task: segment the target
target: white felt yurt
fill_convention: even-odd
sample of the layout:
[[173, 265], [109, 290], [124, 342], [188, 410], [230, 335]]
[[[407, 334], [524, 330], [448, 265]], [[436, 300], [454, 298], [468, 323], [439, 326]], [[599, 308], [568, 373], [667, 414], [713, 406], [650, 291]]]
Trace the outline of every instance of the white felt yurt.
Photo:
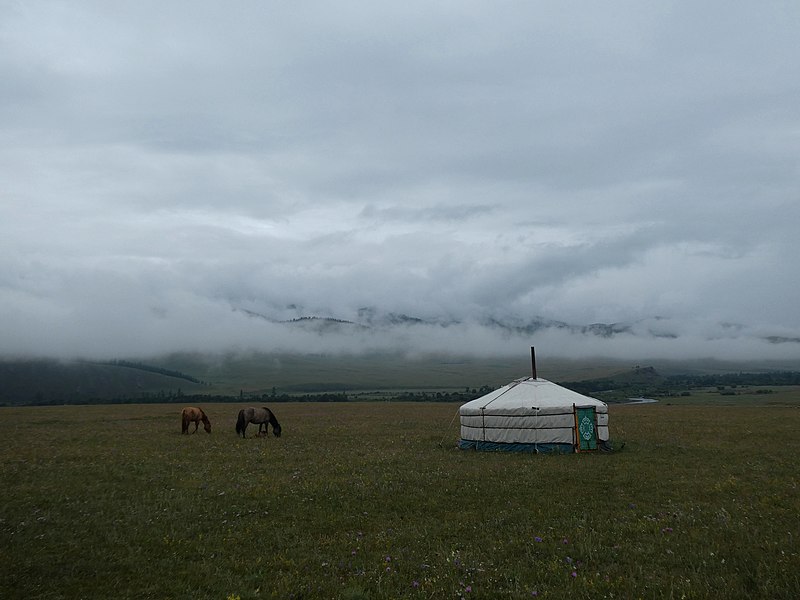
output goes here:
[[459, 411], [461, 428], [460, 448], [466, 449], [547, 453], [558, 452], [565, 453], [609, 449], [608, 407], [606, 403], [570, 390], [544, 379], [530, 377], [517, 380], [494, 391], [461, 406]]

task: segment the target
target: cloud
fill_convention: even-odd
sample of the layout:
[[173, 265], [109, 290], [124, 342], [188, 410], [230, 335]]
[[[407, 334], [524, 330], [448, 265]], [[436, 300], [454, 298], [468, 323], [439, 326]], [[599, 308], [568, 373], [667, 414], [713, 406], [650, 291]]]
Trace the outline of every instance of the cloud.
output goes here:
[[[569, 2], [303, 4], [147, 2], [126, 6], [80, 0], [67, 5], [12, 3], [0, 8], [0, 323], [4, 330], [1, 354], [146, 354], [182, 349], [218, 351], [233, 347], [344, 351], [470, 348], [493, 354], [527, 341], [486, 327], [491, 319], [522, 323], [538, 317], [572, 324], [666, 322], [678, 337], [650, 338], [645, 332], [600, 338], [554, 330], [535, 334], [562, 353], [796, 355], [796, 343], [765, 343], [764, 337], [794, 338], [800, 335], [796, 298], [800, 281], [793, 259], [798, 253], [800, 127], [795, 6], [672, 3], [658, 8], [628, 1], [595, 7]], [[425, 319], [438, 325], [325, 336], [246, 316], [240, 308], [264, 314], [274, 321], [311, 314], [355, 321], [362, 307]], [[741, 326], [719, 339], [722, 322]]]

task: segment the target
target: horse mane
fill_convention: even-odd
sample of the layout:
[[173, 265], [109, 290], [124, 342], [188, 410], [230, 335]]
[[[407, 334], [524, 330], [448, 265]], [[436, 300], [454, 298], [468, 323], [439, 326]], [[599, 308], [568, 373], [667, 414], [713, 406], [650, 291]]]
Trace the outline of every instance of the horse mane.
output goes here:
[[273, 430], [273, 434], [279, 437], [282, 429], [277, 419], [272, 411], [266, 407], [261, 407], [265, 409], [269, 416], [269, 422], [271, 426], [272, 424]]

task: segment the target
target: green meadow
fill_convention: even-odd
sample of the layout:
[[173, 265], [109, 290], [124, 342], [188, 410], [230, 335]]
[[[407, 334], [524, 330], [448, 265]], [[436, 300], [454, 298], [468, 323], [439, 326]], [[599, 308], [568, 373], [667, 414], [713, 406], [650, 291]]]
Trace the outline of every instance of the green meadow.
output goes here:
[[283, 427], [282, 438], [257, 438], [251, 424], [247, 440], [235, 437], [236, 404], [205, 404], [214, 432], [180, 435], [180, 404], [0, 408], [0, 598], [213, 598], [224, 600], [259, 598], [594, 598], [800, 598], [800, 469], [800, 403], [794, 395], [770, 404], [757, 397], [729, 406], [666, 403], [610, 406], [610, 426], [617, 453], [556, 456], [476, 453], [458, 450], [457, 405], [438, 403], [286, 403], [272, 406]]

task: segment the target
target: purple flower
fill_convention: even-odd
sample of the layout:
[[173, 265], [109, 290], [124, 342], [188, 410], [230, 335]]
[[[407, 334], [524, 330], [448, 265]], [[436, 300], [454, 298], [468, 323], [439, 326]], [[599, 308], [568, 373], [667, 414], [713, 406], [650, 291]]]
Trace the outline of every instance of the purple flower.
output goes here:
[[531, 592], [531, 596], [538, 596], [538, 591], [535, 590]]
[[468, 585], [468, 587], [467, 585], [464, 591], [467, 593], [470, 593], [472, 590], [471, 586]]
[[386, 563], [387, 562], [391, 562], [391, 556], [387, 555], [385, 558]]
[[571, 577], [575, 578], [577, 577], [577, 573], [578, 572], [574, 571], [571, 573]]
[[412, 587], [414, 588], [418, 588], [420, 584], [419, 581], [415, 580], [413, 580], [411, 584]]
[[562, 543], [565, 545], [567, 545], [569, 542], [567, 538], [563, 538]]
[[536, 536], [534, 539], [535, 542], [540, 543], [543, 541], [543, 538]]

